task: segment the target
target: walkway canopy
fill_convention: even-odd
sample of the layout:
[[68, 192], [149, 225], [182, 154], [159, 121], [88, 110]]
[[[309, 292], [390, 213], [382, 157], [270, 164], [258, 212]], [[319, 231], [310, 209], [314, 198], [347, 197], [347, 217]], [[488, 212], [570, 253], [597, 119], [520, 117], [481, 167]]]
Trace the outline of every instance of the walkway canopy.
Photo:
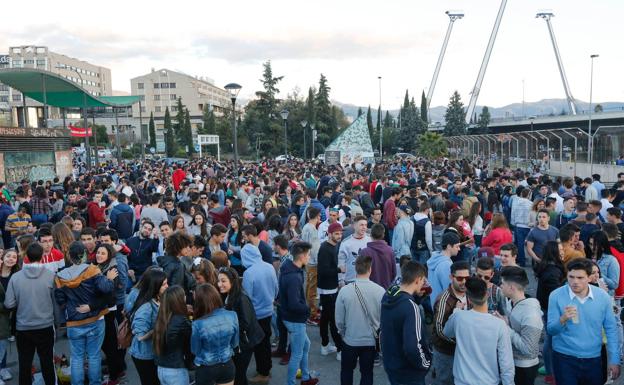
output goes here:
[[82, 107], [92, 108], [95, 107], [128, 107], [140, 101], [140, 96], [94, 96], [83, 88], [61, 76], [48, 71], [29, 68], [6, 68], [0, 70], [0, 82], [21, 92], [24, 96], [50, 106], [63, 108]]

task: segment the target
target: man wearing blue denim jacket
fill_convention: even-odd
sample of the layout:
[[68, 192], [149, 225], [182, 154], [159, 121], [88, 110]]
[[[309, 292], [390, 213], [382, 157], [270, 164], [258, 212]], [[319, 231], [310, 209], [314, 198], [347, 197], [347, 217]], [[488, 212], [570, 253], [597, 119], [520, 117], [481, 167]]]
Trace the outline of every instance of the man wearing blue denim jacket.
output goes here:
[[110, 269], [105, 277], [96, 265], [83, 263], [86, 258], [86, 249], [81, 242], [74, 242], [70, 245], [69, 256], [73, 265], [59, 272], [56, 278], [55, 298], [58, 304], [63, 308], [67, 325], [67, 333], [70, 344], [71, 360], [71, 377], [76, 380], [75, 384], [81, 384], [84, 377], [84, 360], [86, 355], [88, 360], [88, 371], [89, 383], [95, 385], [101, 384], [101, 349], [104, 338], [105, 330], [104, 316], [109, 310], [105, 303], [103, 308], [91, 309], [89, 305], [94, 303], [99, 296], [111, 293], [114, 287], [113, 280], [118, 276], [117, 269]]
[[306, 321], [310, 314], [303, 288], [304, 280], [304, 272], [303, 268], [309, 260], [312, 246], [306, 242], [296, 242], [291, 249], [293, 260], [285, 260], [280, 269], [279, 287], [280, 315], [288, 331], [291, 349], [291, 355], [288, 366], [287, 377], [287, 385], [295, 385], [297, 371], [300, 367], [302, 374], [301, 385], [316, 385], [319, 379], [311, 377], [308, 368], [308, 359], [310, 343], [306, 330]]
[[271, 322], [273, 311], [273, 304], [278, 292], [278, 284], [275, 270], [273, 266], [263, 260], [259, 249], [251, 243], [247, 243], [241, 250], [242, 265], [246, 268], [243, 278], [243, 288], [251, 300], [256, 314], [256, 317], [265, 335], [263, 339], [254, 349], [254, 354], [256, 363], [257, 375], [251, 379], [254, 382], [268, 382], [272, 366], [271, 355], [271, 345], [270, 341], [271, 333]]

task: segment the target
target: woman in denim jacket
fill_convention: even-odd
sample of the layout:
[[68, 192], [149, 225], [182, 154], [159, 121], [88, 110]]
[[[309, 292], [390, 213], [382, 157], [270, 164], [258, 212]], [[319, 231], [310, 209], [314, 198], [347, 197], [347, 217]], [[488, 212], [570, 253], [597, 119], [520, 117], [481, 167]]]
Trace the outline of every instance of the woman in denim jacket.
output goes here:
[[196, 385], [209, 384], [232, 385], [235, 377], [235, 368], [232, 358], [239, 345], [239, 327], [236, 313], [224, 309], [221, 297], [217, 290], [210, 284], [202, 284], [195, 289], [194, 315], [195, 319], [192, 326], [191, 350], [195, 357], [194, 363], [198, 367], [196, 371]]
[[130, 317], [132, 321], [132, 331], [133, 337], [129, 352], [132, 358], [138, 373], [142, 385], [160, 385], [157, 374], [157, 367], [154, 360], [154, 353], [152, 337], [159, 309], [159, 305], [160, 297], [168, 287], [166, 276], [162, 270], [156, 270], [154, 269], [144, 274], [144, 281], [133, 308]]

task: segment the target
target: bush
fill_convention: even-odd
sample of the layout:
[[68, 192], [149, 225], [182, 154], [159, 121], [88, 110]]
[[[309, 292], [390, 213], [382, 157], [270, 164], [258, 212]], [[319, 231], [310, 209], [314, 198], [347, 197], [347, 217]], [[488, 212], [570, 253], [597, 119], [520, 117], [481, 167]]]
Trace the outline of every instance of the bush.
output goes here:
[[132, 159], [134, 158], [134, 154], [130, 150], [124, 149], [121, 153], [123, 159]]

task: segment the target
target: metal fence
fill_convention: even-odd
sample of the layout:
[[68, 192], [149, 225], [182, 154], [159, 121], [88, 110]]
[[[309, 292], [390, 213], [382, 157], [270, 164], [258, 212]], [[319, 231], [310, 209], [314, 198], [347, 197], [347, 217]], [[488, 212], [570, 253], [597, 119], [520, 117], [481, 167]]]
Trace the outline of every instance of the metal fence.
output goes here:
[[[447, 137], [451, 157], [488, 160], [489, 164], [500, 167], [505, 166], [527, 170], [532, 170], [536, 167], [554, 174], [587, 176], [599, 171], [605, 174], [624, 172], [624, 167], [619, 165], [618, 160], [624, 152], [624, 126], [599, 126], [590, 138], [587, 132], [578, 127], [497, 134], [466, 135]], [[590, 155], [588, 159], [588, 148], [593, 148]]]

